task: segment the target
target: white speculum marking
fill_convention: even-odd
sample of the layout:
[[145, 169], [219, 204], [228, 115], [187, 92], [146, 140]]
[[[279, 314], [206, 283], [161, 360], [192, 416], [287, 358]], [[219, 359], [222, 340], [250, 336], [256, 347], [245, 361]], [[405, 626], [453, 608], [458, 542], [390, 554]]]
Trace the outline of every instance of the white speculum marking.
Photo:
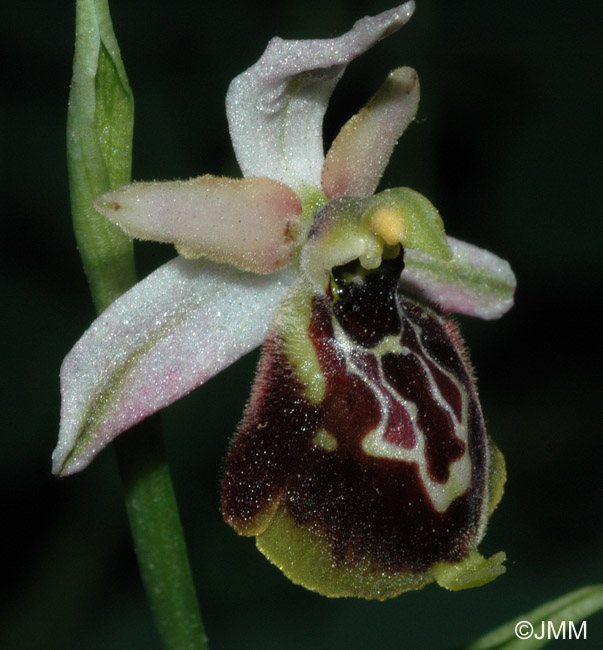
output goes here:
[[[468, 400], [466, 392], [456, 377], [438, 364], [438, 369], [452, 381], [459, 391], [462, 398], [461, 419], [457, 418], [452, 407], [444, 398], [430, 369], [423, 356], [417, 354], [409, 348], [401, 344], [402, 335], [385, 337], [377, 346], [365, 350], [376, 357], [381, 386], [370, 378], [354, 359], [352, 352], [359, 347], [347, 335], [337, 321], [333, 319], [335, 339], [343, 351], [348, 370], [365, 382], [379, 401], [382, 416], [378, 427], [365, 436], [362, 442], [363, 451], [369, 455], [416, 464], [425, 489], [435, 509], [439, 512], [445, 512], [454, 499], [465, 493], [471, 482], [472, 469], [468, 441]], [[450, 464], [448, 480], [444, 483], [435, 482], [429, 475], [426, 451], [426, 434], [420, 426], [417, 415], [417, 405], [399, 395], [388, 382], [383, 371], [381, 359], [386, 353], [411, 354], [419, 362], [428, 379], [431, 392], [439, 407], [447, 412], [453, 424], [454, 434], [464, 445], [464, 454]], [[389, 411], [388, 398], [383, 387], [389, 392], [389, 398], [395, 400], [408, 414], [412, 423], [416, 442], [412, 448], [406, 448], [385, 439]], [[415, 334], [424, 356], [429, 357], [421, 341], [421, 328], [406, 317], [398, 304], [398, 309], [403, 327], [410, 326], [415, 330]]]

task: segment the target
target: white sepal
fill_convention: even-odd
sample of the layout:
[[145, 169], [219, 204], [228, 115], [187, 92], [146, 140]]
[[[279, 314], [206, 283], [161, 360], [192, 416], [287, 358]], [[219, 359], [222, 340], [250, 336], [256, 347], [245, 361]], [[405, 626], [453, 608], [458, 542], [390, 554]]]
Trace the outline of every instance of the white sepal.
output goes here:
[[304, 186], [320, 187], [323, 158], [322, 120], [331, 94], [348, 63], [369, 49], [378, 41], [394, 32], [407, 22], [414, 10], [414, 2], [408, 2], [399, 7], [358, 21], [348, 33], [334, 39], [294, 40], [272, 39], [259, 61], [232, 81], [227, 94], [226, 104], [230, 133], [236, 156], [244, 176], [265, 176], [284, 183], [297, 191]]
[[98, 317], [66, 357], [61, 370], [62, 409], [59, 441], [53, 455], [53, 473], [66, 475], [83, 469], [101, 449], [119, 434], [146, 417], [180, 398], [262, 343], [275, 308], [296, 275], [290, 268], [268, 276], [259, 276], [205, 260], [193, 261], [178, 257], [160, 268], [119, 298]]

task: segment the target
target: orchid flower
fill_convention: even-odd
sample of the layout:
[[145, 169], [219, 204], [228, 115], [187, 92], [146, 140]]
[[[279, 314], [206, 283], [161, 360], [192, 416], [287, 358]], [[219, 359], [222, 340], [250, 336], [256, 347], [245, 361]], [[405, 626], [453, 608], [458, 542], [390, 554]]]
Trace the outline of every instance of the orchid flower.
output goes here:
[[504, 572], [502, 552], [486, 560], [477, 551], [489, 517], [502, 496], [504, 459], [487, 436], [469, 361], [457, 328], [445, 314], [455, 312], [492, 320], [512, 306], [515, 279], [508, 264], [491, 253], [446, 236], [440, 215], [426, 198], [405, 187], [374, 193], [398, 138], [414, 118], [420, 97], [417, 74], [407, 66], [394, 70], [366, 106], [345, 124], [324, 156], [321, 124], [330, 97], [347, 64], [406, 23], [415, 8], [412, 1], [397, 8], [359, 21], [342, 37], [324, 40], [272, 40], [260, 60], [231, 83], [226, 100], [230, 134], [244, 178], [236, 180], [206, 175], [187, 181], [134, 183], [98, 198], [95, 208], [133, 237], [174, 243], [180, 255], [151, 274], [106, 309], [69, 353], [62, 367], [62, 418], [59, 442], [53, 457], [55, 474], [66, 475], [83, 469], [102, 448], [132, 425], [190, 392], [258, 345], [265, 343], [251, 399], [228, 456], [222, 490], [224, 517], [240, 534], [255, 536], [259, 549], [294, 581], [326, 595], [383, 599], [434, 581], [453, 590], [483, 584]]

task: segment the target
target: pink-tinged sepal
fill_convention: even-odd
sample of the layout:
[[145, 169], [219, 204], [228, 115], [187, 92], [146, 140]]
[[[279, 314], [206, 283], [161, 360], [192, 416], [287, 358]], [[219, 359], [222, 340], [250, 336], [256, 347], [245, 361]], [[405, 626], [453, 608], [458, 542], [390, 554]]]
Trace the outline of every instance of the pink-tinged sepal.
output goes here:
[[84, 469], [98, 452], [122, 432], [153, 413], [182, 397], [263, 342], [270, 322], [271, 313], [293, 282], [294, 274], [290, 268], [269, 276], [259, 276], [205, 260], [188, 260], [177, 258], [161, 267], [114, 302], [97, 318], [66, 357], [61, 368], [61, 424], [58, 443], [53, 455], [53, 473], [64, 476]]
[[[399, 294], [397, 286], [403, 266], [402, 253], [385, 260], [377, 269], [366, 270], [356, 261], [334, 268], [322, 294], [310, 289], [308, 283], [299, 283], [286, 298], [278, 312], [265, 347], [250, 404], [230, 450], [223, 485], [224, 517], [239, 533], [256, 536], [259, 549], [297, 583], [329, 596], [354, 596], [383, 599], [436, 581], [452, 590], [485, 583], [504, 571], [502, 553], [486, 561], [476, 550], [499, 491], [488, 487], [490, 454], [483, 419], [466, 353], [456, 327], [438, 312]], [[492, 473], [497, 485], [504, 480], [501, 461]]]

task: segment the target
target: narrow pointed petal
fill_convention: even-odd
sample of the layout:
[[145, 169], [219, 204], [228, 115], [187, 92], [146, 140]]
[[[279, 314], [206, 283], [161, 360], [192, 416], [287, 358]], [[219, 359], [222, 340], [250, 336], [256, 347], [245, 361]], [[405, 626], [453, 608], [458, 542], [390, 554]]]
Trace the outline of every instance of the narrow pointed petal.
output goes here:
[[259, 61], [231, 83], [226, 101], [230, 132], [238, 162], [245, 176], [267, 176], [299, 190], [303, 185], [320, 186], [323, 161], [322, 122], [330, 95], [348, 63], [369, 49], [378, 41], [396, 31], [408, 21], [414, 9], [414, 2], [408, 2], [399, 7], [358, 21], [350, 31], [338, 38], [319, 40], [292, 40], [272, 39]]
[[354, 196], [363, 197], [372, 195], [376, 190], [397, 141], [416, 114], [420, 96], [418, 77], [415, 71], [407, 66], [391, 72], [385, 82], [365, 107], [345, 124], [334, 141], [326, 157], [322, 173], [322, 186], [326, 196], [330, 199], [342, 196]]
[[53, 455], [53, 473], [66, 475], [83, 469], [101, 449], [120, 433], [151, 414], [183, 396], [263, 342], [274, 308], [293, 281], [294, 271], [286, 269], [268, 278], [246, 273], [207, 261], [191, 261], [177, 258], [163, 266], [116, 301], [93, 323], [65, 359], [61, 372], [62, 400], [61, 425], [58, 445]]
[[267, 178], [240, 179], [236, 180], [206, 175], [186, 181], [135, 183], [106, 194], [96, 201], [95, 206], [99, 212], [122, 228], [129, 235], [142, 239], [173, 243], [181, 254], [189, 258], [204, 256], [214, 261], [231, 263], [239, 268], [260, 273], [272, 272], [290, 262], [292, 257], [293, 232], [302, 210], [300, 198], [287, 186]]
[[499, 318], [512, 307], [516, 281], [515, 275], [507, 262], [490, 252], [448, 236], [448, 243], [453, 253], [452, 259], [448, 260], [437, 259], [416, 250], [405, 249], [405, 262], [406, 266], [401, 278], [400, 286], [402, 290], [418, 295], [439, 306], [443, 311], [460, 313], [489, 320]]

